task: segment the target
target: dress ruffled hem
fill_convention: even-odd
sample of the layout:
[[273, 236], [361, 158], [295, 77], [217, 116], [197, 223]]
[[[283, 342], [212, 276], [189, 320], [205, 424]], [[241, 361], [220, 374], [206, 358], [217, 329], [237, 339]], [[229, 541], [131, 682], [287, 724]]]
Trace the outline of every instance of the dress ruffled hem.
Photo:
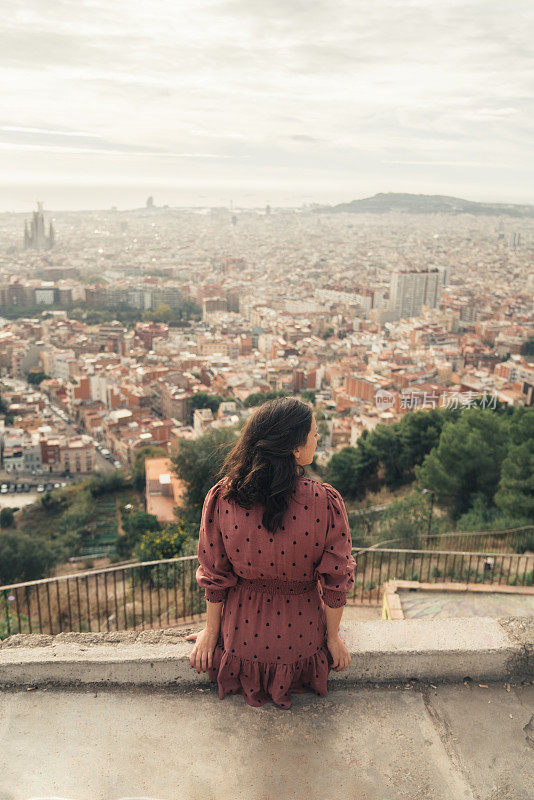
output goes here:
[[311, 656], [286, 664], [245, 659], [225, 651], [218, 642], [212, 655], [212, 667], [207, 670], [211, 682], [217, 682], [220, 700], [229, 694], [242, 694], [247, 704], [256, 707], [262, 706], [270, 700], [283, 709], [291, 708], [292, 703], [291, 692], [300, 693], [310, 691], [321, 697], [327, 695], [327, 680], [333, 659], [325, 645]]

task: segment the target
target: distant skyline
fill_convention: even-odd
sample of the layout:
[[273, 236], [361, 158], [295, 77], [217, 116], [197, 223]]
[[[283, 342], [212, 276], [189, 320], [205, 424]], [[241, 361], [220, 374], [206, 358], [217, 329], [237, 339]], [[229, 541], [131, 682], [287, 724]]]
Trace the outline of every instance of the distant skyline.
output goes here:
[[142, 207], [150, 194], [157, 205], [224, 205], [249, 206], [344, 202], [386, 191], [452, 195], [475, 201], [534, 203], [534, 60], [531, 47], [534, 7], [526, 0], [471, 2], [428, 0], [315, 0], [213, 0], [140, 2], [136, 0], [32, 0], [13, 0], [3, 24], [0, 57], [3, 99], [0, 115], [0, 211], [30, 211], [40, 199], [51, 210]]

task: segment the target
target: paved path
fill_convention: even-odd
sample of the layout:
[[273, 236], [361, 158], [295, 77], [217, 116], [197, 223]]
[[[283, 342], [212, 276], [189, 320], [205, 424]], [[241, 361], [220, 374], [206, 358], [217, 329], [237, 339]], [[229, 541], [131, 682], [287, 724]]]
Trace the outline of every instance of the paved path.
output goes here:
[[411, 592], [400, 589], [399, 594], [403, 611], [406, 618], [455, 618], [476, 616], [497, 618], [506, 616], [527, 615], [534, 615], [534, 595], [521, 595], [501, 593], [453, 592], [428, 591], [420, 590]]
[[4, 691], [0, 696], [0, 800], [56, 799], [75, 800], [113, 800], [137, 798], [149, 800], [399, 800], [531, 800], [534, 777], [534, 686], [513, 684], [509, 693], [503, 684], [491, 684], [485, 689], [475, 684], [420, 688], [355, 688], [330, 692], [325, 699], [308, 694], [295, 695], [293, 707], [284, 711], [271, 704], [251, 709], [239, 695], [219, 700], [215, 687], [185, 691], [99, 689], [95, 691], [40, 689], [33, 691]]

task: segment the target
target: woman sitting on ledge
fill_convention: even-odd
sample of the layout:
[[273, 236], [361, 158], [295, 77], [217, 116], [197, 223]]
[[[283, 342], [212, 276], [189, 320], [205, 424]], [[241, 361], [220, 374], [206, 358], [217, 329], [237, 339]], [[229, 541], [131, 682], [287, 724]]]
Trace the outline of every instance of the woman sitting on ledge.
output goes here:
[[199, 531], [197, 583], [204, 589], [207, 603], [206, 628], [185, 638], [196, 641], [190, 657], [191, 668], [208, 672], [210, 680], [218, 684], [220, 700], [228, 694], [240, 693], [250, 706], [260, 706], [271, 699], [284, 710], [291, 706], [291, 692], [310, 691], [325, 697], [329, 670], [343, 671], [350, 663], [350, 655], [338, 630], [356, 564], [351, 552], [351, 539], [346, 510], [340, 494], [331, 485], [307, 478], [303, 466], [312, 462], [318, 439], [317, 426], [311, 405], [290, 396], [262, 403], [247, 421], [236, 444], [226, 458], [219, 474], [225, 475], [206, 493]]

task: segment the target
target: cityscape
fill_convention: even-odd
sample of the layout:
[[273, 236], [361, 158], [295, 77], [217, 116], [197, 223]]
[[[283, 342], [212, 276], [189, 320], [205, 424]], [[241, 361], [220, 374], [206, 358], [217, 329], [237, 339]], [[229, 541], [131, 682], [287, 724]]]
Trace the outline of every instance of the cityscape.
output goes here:
[[[196, 438], [212, 428], [232, 426], [251, 411], [244, 404], [248, 396], [267, 391], [313, 392], [314, 403], [327, 411], [316, 462], [324, 466], [332, 455], [381, 423], [390, 425], [412, 410], [445, 405], [447, 396], [475, 397], [486, 393], [513, 407], [533, 405], [534, 366], [532, 362], [534, 274], [534, 220], [494, 216], [389, 213], [384, 215], [319, 212], [313, 209], [175, 209], [155, 207], [152, 196], [143, 208], [131, 211], [47, 213], [40, 202], [30, 221], [21, 214], [2, 216], [0, 234], [4, 256], [0, 278], [0, 364], [5, 417], [2, 432], [2, 464], [5, 474], [31, 476], [87, 474], [100, 467], [131, 468], [138, 450], [152, 443], [170, 452], [181, 439]], [[191, 401], [198, 392], [223, 398], [216, 409], [192, 407]], [[375, 401], [377, 391], [387, 392], [387, 403]]]

